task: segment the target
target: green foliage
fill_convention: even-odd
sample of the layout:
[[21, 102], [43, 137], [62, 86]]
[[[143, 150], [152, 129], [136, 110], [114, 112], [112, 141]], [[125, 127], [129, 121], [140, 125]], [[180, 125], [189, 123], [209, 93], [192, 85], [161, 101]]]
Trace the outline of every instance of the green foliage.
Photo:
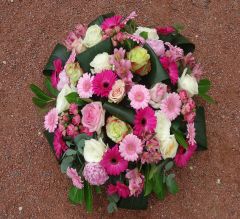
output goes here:
[[168, 190], [170, 193], [175, 195], [179, 190], [175, 180], [175, 175], [173, 174], [169, 174], [166, 178], [166, 183]]
[[183, 134], [180, 130], [174, 130], [173, 132], [178, 143], [184, 147], [185, 148], [189, 147], [188, 146], [188, 145]]
[[107, 198], [109, 202], [108, 207], [107, 206], [108, 213], [114, 213], [112, 212], [117, 211], [117, 203], [120, 199], [120, 197], [116, 194], [114, 194], [107, 197]]
[[54, 148], [53, 144], [54, 138], [54, 133], [51, 133], [47, 131], [44, 131], [44, 135], [48, 142], [53, 152], [54, 152]]
[[83, 133], [78, 135], [74, 138], [74, 143], [75, 143], [78, 149], [78, 152], [81, 154], [83, 154], [83, 150], [85, 145], [85, 140], [88, 140], [92, 138], [92, 137], [89, 136]]
[[112, 115], [113, 115], [121, 120], [122, 120], [130, 124], [133, 124], [134, 120], [134, 116], [135, 114], [134, 110], [117, 104], [113, 103], [106, 102], [103, 104], [103, 108], [107, 111]]
[[61, 164], [61, 171], [62, 173], [66, 173], [68, 167], [71, 167], [73, 163], [74, 159], [74, 157], [72, 156], [67, 156], [63, 158]]
[[196, 137], [195, 139], [197, 143], [198, 147], [198, 149], [203, 149], [201, 150], [207, 149], [207, 142], [206, 131], [205, 114], [204, 108], [200, 106], [201, 107], [197, 107], [196, 112], [195, 125], [196, 133]]
[[58, 97], [57, 96], [59, 92], [57, 89], [53, 88], [49, 77], [46, 77], [45, 82], [45, 87], [47, 88], [51, 95], [53, 95], [54, 97]]
[[74, 92], [71, 93], [65, 96], [66, 100], [70, 103], [75, 103], [79, 106], [84, 106], [86, 103], [84, 100], [79, 97], [78, 93]]
[[68, 196], [70, 201], [74, 204], [82, 204], [84, 200], [84, 189], [79, 189], [74, 186], [72, 186], [69, 191], [69, 192]]
[[130, 34], [136, 33], [135, 32], [137, 29], [137, 25], [135, 21], [133, 20], [129, 20], [125, 26], [124, 29], [124, 31]]
[[140, 33], [140, 36], [144, 38], [146, 41], [148, 38], [148, 33], [144, 31]]
[[86, 208], [88, 212], [92, 212], [93, 208], [93, 199], [92, 188], [90, 184], [85, 181], [84, 186], [84, 195]]
[[199, 81], [198, 86], [198, 95], [208, 102], [210, 103], [214, 103], [215, 102], [212, 97], [211, 97], [207, 94], [210, 89], [211, 85], [211, 82], [207, 79], [203, 79]]

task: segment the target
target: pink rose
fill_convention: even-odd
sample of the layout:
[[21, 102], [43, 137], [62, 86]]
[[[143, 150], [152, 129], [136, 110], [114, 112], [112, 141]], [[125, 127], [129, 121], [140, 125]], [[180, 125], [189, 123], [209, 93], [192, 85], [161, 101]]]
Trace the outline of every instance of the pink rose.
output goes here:
[[108, 97], [111, 102], [118, 103], [122, 100], [125, 94], [125, 83], [121, 80], [117, 80], [114, 84], [111, 91], [110, 92]]
[[151, 96], [150, 102], [149, 102], [152, 107], [156, 109], [161, 107], [160, 106], [162, 100], [165, 96], [165, 95], [167, 92], [167, 85], [166, 85], [162, 83], [156, 83], [154, 87], [150, 89], [150, 98]]
[[90, 132], [95, 132], [95, 131], [99, 133], [102, 126], [104, 126], [105, 122], [105, 111], [102, 107], [102, 103], [100, 102], [92, 102], [83, 107], [82, 111], [81, 109], [82, 115], [82, 123], [84, 127], [88, 128]]

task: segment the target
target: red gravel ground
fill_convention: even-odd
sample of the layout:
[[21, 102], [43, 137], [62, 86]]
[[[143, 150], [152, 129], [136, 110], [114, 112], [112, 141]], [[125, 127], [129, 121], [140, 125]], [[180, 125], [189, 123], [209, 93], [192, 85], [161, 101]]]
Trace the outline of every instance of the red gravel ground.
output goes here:
[[[1, 74], [0, 89], [1, 98], [0, 111], [0, 134], [1, 138], [0, 155], [0, 218], [95, 218], [120, 218], [124, 219], [145, 218], [240, 218], [240, 182], [239, 177], [240, 139], [239, 128], [240, 121], [239, 104], [240, 92], [239, 87], [240, 73], [239, 68], [240, 54], [239, 29], [240, 19], [240, 2], [236, 0], [140, 0], [133, 1], [103, 0], [86, 1], [82, 0], [40, 0], [2, 0], [0, 6], [0, 70]], [[163, 201], [158, 201], [152, 196], [148, 210], [138, 212], [134, 211], [120, 210], [112, 216], [108, 215], [104, 195], [96, 197], [94, 203], [95, 210], [93, 214], [87, 214], [83, 207], [70, 204], [67, 199], [67, 191], [71, 183], [65, 175], [61, 174], [59, 167], [46, 141], [42, 135], [43, 125], [43, 113], [33, 106], [31, 100], [32, 94], [29, 89], [29, 84], [33, 82], [39, 85], [43, 85], [43, 77], [41, 72], [51, 51], [56, 43], [63, 40], [69, 30], [76, 24], [82, 22], [87, 23], [99, 15], [111, 11], [125, 15], [134, 10], [138, 11], [138, 22], [147, 25], [183, 23], [185, 27], [184, 34], [190, 37], [197, 47], [196, 56], [205, 68], [205, 76], [211, 79], [213, 83], [211, 94], [216, 100], [218, 104], [206, 106], [207, 130], [209, 150], [204, 152], [199, 152], [185, 169], [177, 170], [177, 179], [181, 191], [175, 196], [170, 195]]]

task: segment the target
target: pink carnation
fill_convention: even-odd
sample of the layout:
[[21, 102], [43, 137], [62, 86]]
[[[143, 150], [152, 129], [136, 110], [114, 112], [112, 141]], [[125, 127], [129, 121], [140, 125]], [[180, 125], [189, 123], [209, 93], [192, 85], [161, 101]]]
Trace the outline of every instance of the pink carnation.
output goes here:
[[55, 152], [57, 158], [60, 159], [61, 156], [68, 148], [66, 144], [62, 138], [62, 134], [60, 130], [58, 128], [54, 133], [54, 137], [53, 144]]
[[82, 189], [84, 186], [83, 182], [81, 178], [78, 174], [76, 170], [77, 169], [74, 169], [69, 167], [68, 166], [67, 171], [66, 173], [68, 177], [72, 179], [72, 181], [73, 185], [79, 189]]
[[53, 109], [49, 111], [47, 115], [45, 117], [44, 125], [45, 129], [49, 131], [50, 132], [55, 132], [53, 131], [57, 128], [58, 120], [58, 113], [56, 108], [53, 108]]
[[98, 163], [87, 163], [84, 168], [83, 173], [84, 178], [92, 185], [103, 185], [108, 179], [109, 178], [104, 168]]

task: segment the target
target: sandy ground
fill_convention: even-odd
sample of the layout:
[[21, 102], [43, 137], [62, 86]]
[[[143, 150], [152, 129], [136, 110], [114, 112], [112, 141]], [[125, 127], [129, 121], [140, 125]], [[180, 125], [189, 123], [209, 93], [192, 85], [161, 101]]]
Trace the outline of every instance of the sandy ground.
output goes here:
[[[1, 138], [0, 151], [0, 218], [51, 218], [55, 219], [70, 218], [120, 218], [124, 219], [163, 218], [240, 218], [240, 182], [239, 178], [240, 170], [240, 138], [239, 129], [240, 117], [239, 108], [240, 93], [239, 86], [240, 74], [239, 65], [240, 57], [239, 53], [240, 47], [239, 37], [240, 29], [240, 0], [145, 0], [132, 1], [102, 0], [96, 1], [74, 0], [1, 0], [0, 7], [0, 101], [0, 134]], [[204, 152], [199, 152], [191, 162], [189, 167], [177, 171], [177, 179], [181, 191], [175, 196], [169, 196], [162, 202], [152, 197], [148, 211], [132, 211], [120, 210], [113, 215], [109, 216], [106, 210], [107, 203], [103, 196], [96, 197], [94, 203], [95, 211], [92, 215], [85, 213], [84, 207], [71, 205], [67, 199], [67, 193], [70, 183], [66, 176], [61, 174], [57, 163], [46, 141], [41, 133], [43, 129], [43, 113], [34, 107], [31, 101], [32, 94], [29, 90], [29, 84], [33, 82], [39, 85], [43, 85], [42, 69], [52, 49], [57, 42], [61, 42], [74, 25], [81, 22], [87, 23], [97, 16], [110, 11], [126, 15], [135, 9], [139, 15], [138, 22], [147, 25], [183, 23], [186, 27], [184, 34], [190, 37], [197, 46], [196, 55], [205, 68], [205, 76], [213, 81], [212, 95], [216, 100], [218, 104], [206, 106], [207, 130], [209, 150]]]

